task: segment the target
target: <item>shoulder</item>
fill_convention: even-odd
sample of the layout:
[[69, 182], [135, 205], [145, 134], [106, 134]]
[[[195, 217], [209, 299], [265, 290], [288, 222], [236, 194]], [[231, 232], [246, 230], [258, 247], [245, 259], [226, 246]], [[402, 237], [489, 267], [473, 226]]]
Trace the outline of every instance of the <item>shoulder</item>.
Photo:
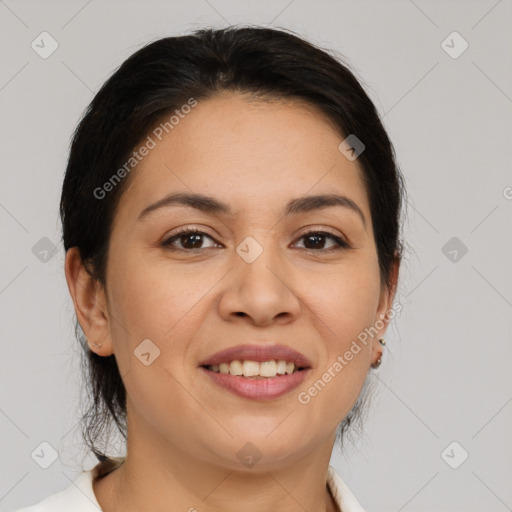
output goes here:
[[341, 511], [346, 512], [365, 512], [364, 510], [354, 495], [340, 476], [331, 465], [328, 466], [327, 483], [334, 499]]
[[14, 512], [69, 512], [70, 509], [74, 512], [101, 512], [101, 508], [98, 503], [95, 496], [92, 485], [92, 471], [84, 471], [65, 489], [51, 495], [36, 504], [20, 509]]

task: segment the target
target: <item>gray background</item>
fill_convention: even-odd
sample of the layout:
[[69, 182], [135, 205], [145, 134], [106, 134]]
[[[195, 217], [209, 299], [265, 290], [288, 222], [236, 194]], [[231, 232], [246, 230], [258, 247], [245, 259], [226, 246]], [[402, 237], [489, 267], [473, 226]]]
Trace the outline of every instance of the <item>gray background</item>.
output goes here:
[[[347, 58], [383, 117], [407, 181], [409, 200], [404, 235], [408, 244], [397, 298], [404, 307], [388, 332], [383, 364], [376, 374], [378, 385], [363, 435], [341, 455], [334, 451], [332, 462], [367, 511], [504, 511], [512, 508], [512, 450], [509, 433], [512, 422], [512, 236], [512, 179], [511, 166], [512, 116], [511, 1], [317, 1], [291, 0], [250, 2], [229, 0], [159, 1], [0, 1], [0, 31], [3, 51], [0, 78], [1, 131], [0, 200], [1, 247], [0, 274], [1, 377], [0, 400], [0, 507], [5, 511], [29, 504], [68, 486], [81, 470], [84, 454], [77, 425], [80, 379], [78, 350], [73, 333], [73, 309], [64, 278], [58, 204], [70, 136], [86, 105], [113, 70], [143, 43], [168, 35], [179, 35], [204, 26], [251, 23], [292, 29], [322, 47], [336, 49]], [[45, 60], [30, 47], [42, 31], [48, 31], [60, 46]], [[30, 455], [46, 441], [58, 452], [59, 458], [45, 470]], [[456, 30], [470, 46], [457, 59], [446, 53], [461, 50], [461, 40], [446, 37]], [[83, 464], [88, 470], [96, 460], [87, 457]], [[46, 458], [53, 452], [43, 445]], [[56, 245], [56, 253], [43, 252]]]

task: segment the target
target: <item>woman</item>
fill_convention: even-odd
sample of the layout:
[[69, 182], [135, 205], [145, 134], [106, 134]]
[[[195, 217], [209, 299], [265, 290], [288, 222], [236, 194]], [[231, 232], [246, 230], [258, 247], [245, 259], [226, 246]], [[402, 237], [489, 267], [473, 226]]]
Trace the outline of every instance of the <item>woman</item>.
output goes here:
[[[402, 250], [399, 235], [403, 184], [391, 144], [372, 103], [350, 70], [333, 56], [290, 33], [266, 28], [230, 28], [222, 30], [204, 29], [187, 36], [165, 38], [149, 44], [127, 59], [96, 95], [74, 134], [61, 199], [66, 278], [79, 324], [76, 330], [86, 352], [94, 403], [86, 419], [85, 439], [100, 461], [92, 471], [84, 471], [73, 485], [24, 511], [206, 510], [211, 511], [362, 511], [359, 502], [329, 464], [332, 450], [358, 412], [370, 373], [381, 363], [385, 331], [392, 314]], [[126, 458], [106, 457], [96, 446], [112, 419], [126, 439]]]

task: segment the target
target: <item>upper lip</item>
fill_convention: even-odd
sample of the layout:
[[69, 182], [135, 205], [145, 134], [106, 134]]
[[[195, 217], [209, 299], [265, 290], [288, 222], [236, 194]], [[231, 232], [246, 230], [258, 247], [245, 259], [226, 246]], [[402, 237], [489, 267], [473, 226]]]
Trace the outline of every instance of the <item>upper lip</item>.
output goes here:
[[274, 345], [265, 345], [245, 344], [228, 348], [220, 351], [214, 354], [203, 361], [198, 366], [214, 365], [235, 360], [249, 360], [259, 362], [274, 360], [283, 360], [294, 363], [296, 367], [305, 368], [311, 368], [311, 363], [305, 355], [287, 346], [278, 344]]

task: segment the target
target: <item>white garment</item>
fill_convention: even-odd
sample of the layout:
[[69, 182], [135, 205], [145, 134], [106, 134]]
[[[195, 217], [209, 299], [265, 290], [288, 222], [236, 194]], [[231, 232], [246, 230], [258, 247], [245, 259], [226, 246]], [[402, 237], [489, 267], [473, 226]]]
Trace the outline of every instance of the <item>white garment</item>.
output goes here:
[[[92, 470], [87, 471], [83, 471], [72, 484], [62, 491], [53, 494], [36, 504], [16, 511], [17, 512], [100, 512], [101, 508], [96, 498], [92, 485]], [[332, 466], [328, 467], [327, 484], [333, 496], [334, 500], [342, 512], [364, 512], [362, 507], [341, 478], [336, 472]]]

